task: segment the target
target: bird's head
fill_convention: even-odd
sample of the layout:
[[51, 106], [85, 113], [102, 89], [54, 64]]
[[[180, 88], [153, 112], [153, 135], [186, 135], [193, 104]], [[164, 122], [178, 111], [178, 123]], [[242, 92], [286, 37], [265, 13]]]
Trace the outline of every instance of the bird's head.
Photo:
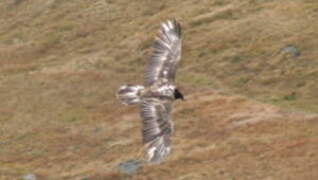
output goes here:
[[175, 89], [174, 94], [175, 99], [177, 100], [178, 99], [185, 100], [183, 94], [177, 89]]

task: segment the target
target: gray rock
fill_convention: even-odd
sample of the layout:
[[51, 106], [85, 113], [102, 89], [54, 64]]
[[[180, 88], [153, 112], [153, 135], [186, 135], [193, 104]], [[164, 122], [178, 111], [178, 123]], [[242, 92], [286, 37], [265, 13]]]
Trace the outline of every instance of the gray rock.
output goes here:
[[22, 180], [37, 180], [36, 176], [34, 174], [30, 173], [27, 174], [22, 177]]
[[294, 56], [295, 57], [297, 57], [301, 55], [301, 52], [300, 51], [296, 46], [292, 45], [287, 45], [286, 47], [282, 48], [282, 51], [290, 54]]
[[121, 173], [131, 175], [136, 173], [138, 169], [139, 169], [144, 162], [143, 160], [133, 159], [131, 160], [129, 160], [125, 162], [119, 164], [118, 168]]

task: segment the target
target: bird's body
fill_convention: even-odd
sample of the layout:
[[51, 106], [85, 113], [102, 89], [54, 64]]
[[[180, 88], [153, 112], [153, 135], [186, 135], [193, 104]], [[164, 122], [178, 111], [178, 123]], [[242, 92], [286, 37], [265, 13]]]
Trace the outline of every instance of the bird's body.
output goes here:
[[161, 25], [160, 33], [155, 42], [154, 47], [154, 52], [150, 58], [150, 62], [146, 74], [146, 81], [144, 86], [138, 85], [125, 85], [119, 88], [117, 92], [117, 97], [122, 103], [127, 105], [140, 104], [141, 112], [140, 114], [143, 120], [143, 142], [147, 147], [147, 152], [150, 162], [159, 163], [171, 152], [171, 137], [173, 130], [173, 125], [171, 117], [171, 110], [173, 102], [177, 99], [183, 99], [183, 96], [174, 84], [176, 69], [181, 57], [181, 26], [175, 21], [167, 21]]

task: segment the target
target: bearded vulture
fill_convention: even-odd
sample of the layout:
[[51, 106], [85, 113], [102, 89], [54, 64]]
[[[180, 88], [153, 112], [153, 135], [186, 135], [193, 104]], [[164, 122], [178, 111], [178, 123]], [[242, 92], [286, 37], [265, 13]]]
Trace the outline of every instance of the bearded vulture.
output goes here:
[[170, 20], [161, 24], [161, 27], [159, 33], [154, 42], [152, 55], [150, 56], [149, 63], [146, 73], [146, 78], [144, 86], [140, 85], [125, 85], [120, 87], [116, 94], [117, 98], [124, 104], [129, 105], [136, 104], [140, 105], [141, 112], [140, 114], [143, 120], [143, 127], [142, 132], [143, 142], [146, 146], [147, 150], [148, 160], [152, 163], [158, 164], [164, 160], [171, 151], [171, 136], [173, 132], [173, 124], [171, 116], [172, 103], [177, 99], [185, 100], [182, 94], [176, 87], [175, 84], [175, 76], [177, 67], [181, 57], [181, 26], [176, 20], [170, 21]]

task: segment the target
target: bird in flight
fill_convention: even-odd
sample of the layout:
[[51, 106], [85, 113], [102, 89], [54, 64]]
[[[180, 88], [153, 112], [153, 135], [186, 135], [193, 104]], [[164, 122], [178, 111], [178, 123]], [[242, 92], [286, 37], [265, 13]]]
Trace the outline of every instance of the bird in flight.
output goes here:
[[174, 129], [171, 114], [172, 105], [175, 100], [180, 99], [184, 100], [183, 94], [179, 91], [175, 85], [175, 76], [177, 67], [181, 58], [181, 26], [176, 20], [169, 20], [162, 23], [160, 29], [159, 33], [155, 40], [153, 47], [153, 51], [149, 59], [149, 64], [146, 73], [146, 78], [144, 86], [140, 85], [125, 85], [120, 87], [116, 94], [117, 97], [122, 103], [127, 105], [140, 104], [141, 114], [140, 112], [143, 122], [143, 127], [142, 132], [143, 142], [146, 146], [147, 150], [148, 160], [152, 163], [160, 163], [171, 153], [171, 136]]

